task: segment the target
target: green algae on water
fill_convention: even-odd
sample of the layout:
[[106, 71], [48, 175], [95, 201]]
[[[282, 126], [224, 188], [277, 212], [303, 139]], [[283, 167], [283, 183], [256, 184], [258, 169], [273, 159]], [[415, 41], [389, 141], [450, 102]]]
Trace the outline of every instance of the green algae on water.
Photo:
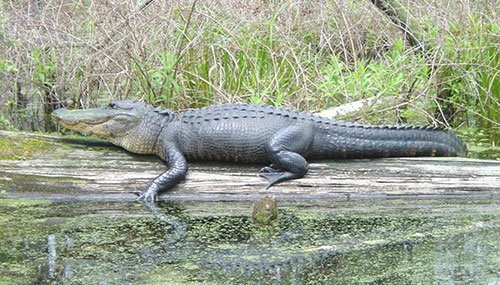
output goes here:
[[432, 199], [356, 201], [285, 201], [280, 203], [279, 215], [272, 227], [272, 233], [263, 237], [262, 228], [252, 223], [251, 202], [207, 202], [159, 203], [155, 206], [146, 206], [136, 203], [112, 202], [58, 202], [0, 199], [0, 210], [2, 230], [0, 237], [0, 282], [8, 284], [13, 280], [24, 279], [26, 283], [109, 284], [243, 284], [256, 283], [277, 284], [348, 284], [371, 283], [395, 284], [442, 283], [490, 283], [495, 281], [499, 259], [499, 202], [492, 199], [479, 199], [472, 201], [460, 199], [436, 200]]

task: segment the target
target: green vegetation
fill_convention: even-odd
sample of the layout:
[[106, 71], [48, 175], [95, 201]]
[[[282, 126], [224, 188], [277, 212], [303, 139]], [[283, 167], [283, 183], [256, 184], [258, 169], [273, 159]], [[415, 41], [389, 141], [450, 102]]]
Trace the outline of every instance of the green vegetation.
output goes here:
[[498, 146], [500, 135], [499, 26], [494, 1], [476, 1], [472, 3], [460, 1], [410, 1], [397, 9], [408, 11], [409, 29], [415, 29], [415, 36], [406, 35], [370, 1], [316, 1], [305, 3], [297, 1], [266, 1], [246, 3], [228, 0], [209, 4], [195, 1], [164, 2], [160, 1], [122, 1], [113, 5], [106, 2], [70, 1], [63, 5], [39, 2], [33, 7], [13, 2], [0, 4], [0, 128], [14, 127], [29, 130], [52, 130], [48, 114], [57, 107], [93, 107], [115, 98], [136, 98], [158, 105], [179, 110], [221, 102], [248, 102], [290, 107], [310, 111], [320, 110], [359, 100], [392, 98], [390, 106], [369, 108], [354, 119], [364, 123], [382, 123], [432, 124], [455, 128], [471, 145], [489, 148]]

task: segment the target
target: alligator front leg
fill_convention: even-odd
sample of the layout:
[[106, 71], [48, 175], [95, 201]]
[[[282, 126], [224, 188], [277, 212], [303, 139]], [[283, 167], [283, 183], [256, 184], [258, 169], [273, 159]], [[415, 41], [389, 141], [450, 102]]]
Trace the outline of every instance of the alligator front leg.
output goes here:
[[146, 191], [137, 193], [139, 196], [137, 199], [138, 201], [143, 200], [147, 202], [151, 202], [156, 201], [157, 195], [173, 187], [185, 178], [187, 171], [187, 161], [183, 155], [176, 146], [169, 146], [165, 151], [166, 160], [170, 167], [170, 169], [157, 177], [152, 183]]
[[275, 134], [269, 143], [268, 142], [267, 150], [269, 157], [272, 162], [270, 166], [262, 168], [259, 174], [262, 177], [266, 178], [269, 182], [266, 189], [277, 183], [288, 180], [299, 178], [305, 175], [308, 170], [308, 164], [304, 157], [299, 153], [306, 153], [312, 145], [313, 134], [312, 133], [312, 128], [295, 126], [290, 126]]

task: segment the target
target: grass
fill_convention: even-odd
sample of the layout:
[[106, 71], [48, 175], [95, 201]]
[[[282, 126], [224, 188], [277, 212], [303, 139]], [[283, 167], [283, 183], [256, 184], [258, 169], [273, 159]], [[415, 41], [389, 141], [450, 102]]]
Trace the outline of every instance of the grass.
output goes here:
[[289, 107], [309, 111], [319, 110], [366, 98], [396, 98], [394, 105], [375, 108], [356, 117], [363, 123], [378, 122], [382, 116], [387, 123], [432, 124], [455, 128], [472, 140], [475, 133], [486, 133], [490, 144], [498, 145], [500, 136], [498, 23], [495, 17], [496, 6], [488, 1], [467, 2], [459, 0], [445, 2], [415, 1], [407, 7], [422, 29], [426, 55], [408, 44], [399, 29], [369, 2], [348, 1], [300, 2], [295, 0], [242, 2], [228, 0], [211, 4], [195, 1], [147, 1], [137, 6], [135, 1], [123, 1], [119, 3], [75, 1], [40, 3], [35, 11], [25, 4], [0, 3], [0, 91], [2, 124], [24, 129], [44, 130], [46, 122], [43, 118], [44, 103], [72, 107], [87, 107], [99, 105], [113, 98], [137, 98], [153, 104], [180, 110], [221, 102], [247, 102]]

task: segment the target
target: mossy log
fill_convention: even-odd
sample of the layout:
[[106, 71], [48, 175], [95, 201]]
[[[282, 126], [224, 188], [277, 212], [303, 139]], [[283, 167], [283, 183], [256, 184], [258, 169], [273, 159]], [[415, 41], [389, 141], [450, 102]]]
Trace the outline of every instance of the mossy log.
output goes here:
[[382, 12], [404, 33], [405, 37], [410, 45], [415, 48], [422, 52], [427, 52], [423, 44], [422, 38], [423, 32], [416, 20], [411, 16], [410, 10], [406, 2], [401, 1], [397, 0], [371, 0], [375, 7], [376, 7]]
[[[267, 181], [257, 176], [261, 165], [243, 165], [217, 162], [203, 163], [191, 163], [186, 180], [164, 195], [159, 199], [176, 200], [252, 200], [266, 195], [275, 196], [279, 199], [329, 198], [336, 199], [437, 196], [444, 197], [470, 196], [479, 197], [500, 197], [500, 162], [491, 160], [479, 160], [463, 158], [390, 158], [392, 159], [311, 161], [309, 173], [303, 178], [282, 183], [265, 190]], [[16, 132], [0, 131], [0, 197], [22, 197], [45, 198], [58, 200], [71, 199], [96, 200], [132, 200], [136, 197], [130, 192], [145, 189], [154, 178], [168, 168], [160, 159], [153, 156], [136, 155], [104, 142]]]

